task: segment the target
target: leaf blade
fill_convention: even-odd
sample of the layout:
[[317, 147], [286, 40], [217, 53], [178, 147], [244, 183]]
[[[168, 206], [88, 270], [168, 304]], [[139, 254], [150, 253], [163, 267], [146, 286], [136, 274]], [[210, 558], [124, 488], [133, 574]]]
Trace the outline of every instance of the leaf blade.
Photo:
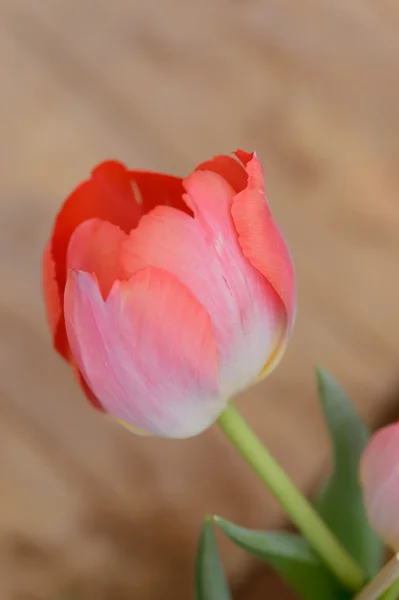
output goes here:
[[325, 567], [320, 559], [314, 552], [308, 543], [302, 536], [287, 532], [265, 532], [243, 528], [218, 517], [213, 518], [218, 526], [234, 543], [254, 556], [264, 561], [277, 571], [281, 576], [300, 597], [306, 600], [348, 600], [349, 596]]
[[359, 464], [362, 453], [370, 437], [370, 432], [342, 387], [323, 368], [316, 367], [320, 402], [331, 441], [334, 459], [334, 470], [327, 484], [316, 502], [318, 512], [354, 559], [360, 564], [369, 579], [374, 577], [381, 567], [383, 550], [381, 542], [369, 526], [364, 507], [359, 475]]
[[210, 518], [206, 518], [203, 525], [199, 540], [196, 561], [195, 574], [196, 600], [231, 600], [231, 596], [223, 569], [218, 550], [217, 545]]

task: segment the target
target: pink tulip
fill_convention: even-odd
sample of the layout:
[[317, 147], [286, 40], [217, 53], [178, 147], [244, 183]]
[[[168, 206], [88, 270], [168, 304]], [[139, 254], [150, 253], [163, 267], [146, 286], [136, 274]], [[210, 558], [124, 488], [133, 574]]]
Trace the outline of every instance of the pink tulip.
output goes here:
[[399, 551], [399, 423], [394, 423], [379, 430], [373, 435], [363, 454], [361, 462], [361, 480], [363, 488], [365, 506], [371, 526], [387, 544], [395, 550]]
[[271, 371], [281, 357], [291, 331], [295, 308], [293, 268], [285, 243], [273, 220], [266, 200], [262, 167], [256, 155], [238, 151], [231, 156], [219, 156], [201, 165], [184, 180], [166, 175], [139, 171], [129, 171], [120, 163], [110, 161], [95, 167], [90, 180], [84, 182], [68, 197], [56, 219], [53, 234], [44, 254], [43, 279], [48, 317], [56, 349], [72, 366], [89, 400], [96, 406], [137, 432], [179, 438], [196, 435], [212, 424], [226, 407], [230, 398]]

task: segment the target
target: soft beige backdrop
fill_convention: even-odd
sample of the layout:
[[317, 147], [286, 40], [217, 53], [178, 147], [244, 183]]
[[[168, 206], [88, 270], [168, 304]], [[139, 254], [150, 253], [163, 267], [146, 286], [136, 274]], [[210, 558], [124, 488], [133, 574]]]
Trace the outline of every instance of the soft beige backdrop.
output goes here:
[[[68, 369], [52, 351], [44, 320], [39, 277], [39, 259], [61, 200], [97, 161], [114, 156], [132, 166], [185, 174], [201, 159], [237, 148], [256, 149], [264, 163], [270, 201], [295, 257], [299, 291], [299, 309], [294, 338], [284, 361], [272, 377], [239, 401], [240, 408], [303, 490], [311, 490], [327, 466], [328, 448], [317, 405], [312, 366], [320, 361], [344, 383], [369, 421], [377, 422], [394, 403], [399, 360], [399, 70], [399, 4], [394, 0], [201, 0], [163, 0], [142, 2], [138, 0], [0, 0], [0, 193], [0, 596], [2, 600], [56, 599], [67, 593], [78, 600], [186, 600], [191, 598], [193, 560], [197, 535], [205, 512], [216, 512], [242, 524], [258, 528], [276, 526], [282, 517], [276, 505], [215, 429], [186, 442], [139, 439], [89, 410]], [[254, 563], [229, 543], [220, 546], [232, 584], [245, 600], [268, 597], [268, 574], [251, 583]]]

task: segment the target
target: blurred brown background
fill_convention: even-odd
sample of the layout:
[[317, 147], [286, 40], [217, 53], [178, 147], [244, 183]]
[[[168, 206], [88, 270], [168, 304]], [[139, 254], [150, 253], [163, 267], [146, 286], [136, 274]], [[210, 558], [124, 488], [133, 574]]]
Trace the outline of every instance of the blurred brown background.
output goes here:
[[[197, 163], [212, 155], [240, 147], [257, 150], [265, 166], [270, 201], [295, 258], [299, 289], [299, 309], [294, 338], [281, 367], [263, 384], [238, 403], [255, 428], [304, 491], [312, 489], [328, 466], [328, 447], [317, 404], [312, 364], [322, 363], [340, 379], [370, 422], [380, 423], [394, 406], [399, 360], [399, 3], [393, 0], [205, 0], [198, 2], [179, 0], [140, 1], [136, 0], [0, 0], [0, 194], [0, 599], [5, 600], [46, 600], [69, 597], [79, 600], [189, 600], [192, 596], [192, 568], [197, 536], [204, 514], [216, 512], [243, 525], [260, 528], [275, 527], [282, 523], [280, 510], [215, 429], [186, 442], [139, 439], [91, 411], [76, 386], [69, 370], [53, 352], [44, 320], [38, 265], [55, 213], [67, 193], [103, 158], [116, 157], [131, 166], [185, 174]], [[273, 576], [224, 540], [220, 541], [223, 559], [237, 599], [284, 598]]]

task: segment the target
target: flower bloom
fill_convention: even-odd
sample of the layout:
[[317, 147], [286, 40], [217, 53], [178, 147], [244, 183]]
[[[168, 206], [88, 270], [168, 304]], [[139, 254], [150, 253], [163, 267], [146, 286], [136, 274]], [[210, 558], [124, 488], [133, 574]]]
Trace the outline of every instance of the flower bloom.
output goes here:
[[272, 217], [266, 200], [262, 167], [256, 155], [237, 150], [232, 156], [218, 156], [200, 165], [185, 179], [145, 171], [130, 171], [116, 161], [103, 162], [93, 170], [91, 178], [78, 186], [66, 200], [55, 221], [54, 230], [43, 256], [43, 283], [49, 324], [53, 334], [55, 348], [71, 364], [89, 400], [96, 406], [139, 433], [181, 438], [196, 435], [212, 424], [226, 407], [229, 398], [266, 374], [275, 366], [281, 356], [291, 331], [295, 308], [293, 268], [285, 243]]
[[370, 523], [373, 528], [385, 542], [389, 546], [398, 552], [399, 548], [399, 423], [394, 423], [379, 430], [372, 436], [362, 456], [360, 473], [365, 505]]

